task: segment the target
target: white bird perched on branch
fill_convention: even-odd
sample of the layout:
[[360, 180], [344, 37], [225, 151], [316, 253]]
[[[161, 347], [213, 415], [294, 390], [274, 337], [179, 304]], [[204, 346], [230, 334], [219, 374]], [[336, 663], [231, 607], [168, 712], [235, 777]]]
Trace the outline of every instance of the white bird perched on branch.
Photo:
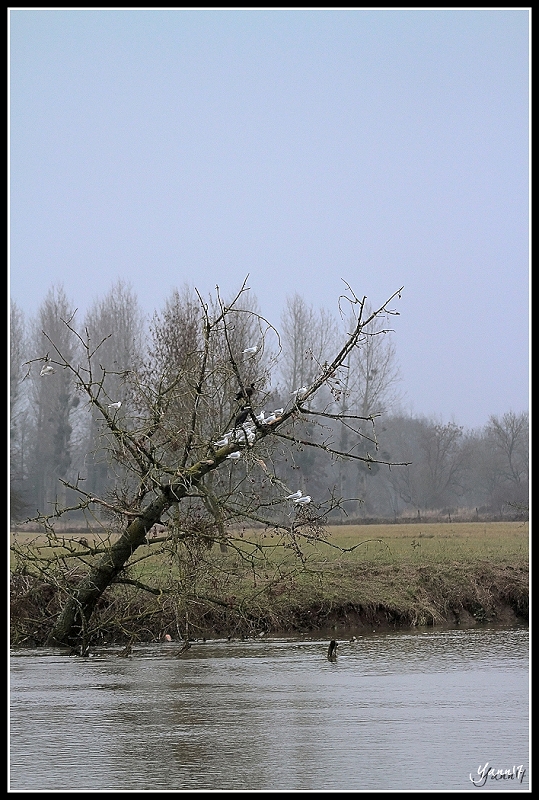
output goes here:
[[274, 415], [279, 416], [283, 414], [284, 410], [284, 408], [279, 408], [273, 411], [273, 413]]
[[237, 460], [241, 457], [241, 453], [239, 451], [235, 451], [226, 456], [227, 459], [233, 460]]
[[256, 346], [252, 346], [254, 347], [251, 347], [244, 349], [243, 354], [246, 355], [254, 355], [258, 351], [258, 347]]
[[[256, 437], [256, 433], [254, 428], [246, 427], [248, 426], [243, 426], [241, 430], [249, 442], [254, 441]], [[238, 432], [237, 436], [236, 438], [241, 441], [243, 437], [242, 433]]]
[[221, 448], [227, 445], [229, 442], [230, 437], [228, 436], [224, 436], [223, 438], [213, 443], [213, 446], [217, 448]]
[[54, 368], [50, 365], [46, 364], [41, 368], [40, 375], [41, 376], [49, 375], [54, 373], [56, 373], [55, 372]]
[[302, 492], [301, 490], [297, 490], [295, 493], [288, 495], [285, 499], [289, 500], [290, 499], [294, 500], [302, 497]]
[[301, 399], [302, 396], [306, 394], [308, 388], [304, 387], [300, 387], [302, 388], [297, 389], [292, 392], [293, 396], [294, 394], [297, 400]]
[[308, 496], [302, 496], [294, 500], [294, 503], [301, 505], [305, 505], [311, 502], [311, 497], [307, 495]]
[[112, 403], [107, 406], [110, 409], [118, 409], [120, 408], [122, 404], [121, 401], [117, 401], [119, 402]]
[[256, 434], [254, 429], [246, 426], [242, 426], [241, 428], [235, 431], [234, 437], [234, 441], [240, 444], [252, 444], [256, 438]]

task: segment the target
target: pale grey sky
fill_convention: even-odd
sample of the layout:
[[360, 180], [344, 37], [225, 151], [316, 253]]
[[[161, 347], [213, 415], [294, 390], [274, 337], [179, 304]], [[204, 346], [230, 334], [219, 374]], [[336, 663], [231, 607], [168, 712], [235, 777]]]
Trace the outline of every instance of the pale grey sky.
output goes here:
[[34, 314], [51, 286], [61, 284], [82, 313], [120, 277], [130, 282], [146, 312], [160, 308], [172, 289], [188, 281], [207, 296], [218, 284], [225, 295], [237, 291], [246, 275], [264, 314], [277, 326], [287, 296], [299, 291], [308, 303], [335, 311], [344, 280], [378, 306], [403, 284], [393, 336], [401, 371], [405, 410], [472, 427], [482, 426], [490, 415], [529, 408], [529, 9], [222, 9], [10, 9], [10, 295], [29, 316]]

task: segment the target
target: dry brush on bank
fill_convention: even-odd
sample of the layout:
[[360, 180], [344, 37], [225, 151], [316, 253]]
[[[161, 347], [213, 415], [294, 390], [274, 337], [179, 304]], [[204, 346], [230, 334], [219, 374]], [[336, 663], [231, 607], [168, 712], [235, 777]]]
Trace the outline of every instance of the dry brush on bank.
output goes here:
[[[329, 528], [324, 538], [309, 543], [306, 562], [299, 565], [297, 552], [271, 548], [271, 531], [237, 530], [237, 550], [223, 553], [217, 548], [206, 551], [204, 558], [212, 561], [212, 568], [190, 576], [190, 591], [170, 591], [183, 576], [169, 560], [157, 558], [142, 559], [131, 583], [114, 587], [97, 605], [94, 622], [96, 642], [154, 641], [169, 632], [174, 638], [208, 638], [224, 636], [250, 636], [265, 633], [307, 634], [336, 626], [340, 631], [359, 632], [383, 627], [525, 621], [528, 615], [528, 525], [524, 523], [471, 523], [423, 527], [419, 525], [343, 526]], [[14, 574], [12, 581], [12, 645], [43, 644], [47, 639], [48, 621], [59, 609], [59, 598], [50, 585], [26, 575]], [[266, 568], [253, 571], [239, 555], [240, 546], [250, 553], [269, 541]], [[151, 575], [154, 593], [141, 592], [136, 585], [147, 584]], [[34, 547], [37, 542], [28, 535], [25, 546]]]

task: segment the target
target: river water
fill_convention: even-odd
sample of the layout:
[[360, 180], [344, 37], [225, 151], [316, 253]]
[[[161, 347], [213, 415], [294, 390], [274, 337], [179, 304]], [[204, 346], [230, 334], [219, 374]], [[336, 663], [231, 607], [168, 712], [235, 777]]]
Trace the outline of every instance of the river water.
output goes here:
[[528, 627], [433, 630], [362, 635], [356, 642], [340, 641], [336, 663], [326, 660], [328, 639], [270, 639], [194, 642], [185, 655], [177, 658], [178, 642], [135, 646], [130, 658], [118, 658], [121, 647], [100, 650], [85, 659], [54, 649], [18, 650], [11, 652], [10, 704], [10, 791], [279, 790], [344, 790], [449, 791], [530, 790], [529, 735], [529, 637]]

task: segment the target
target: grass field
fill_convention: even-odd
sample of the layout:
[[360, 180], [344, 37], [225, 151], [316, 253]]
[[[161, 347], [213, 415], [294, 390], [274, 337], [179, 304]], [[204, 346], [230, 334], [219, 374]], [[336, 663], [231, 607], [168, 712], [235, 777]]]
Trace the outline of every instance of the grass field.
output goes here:
[[[216, 547], [200, 552], [190, 564], [162, 555], [154, 555], [151, 547], [140, 547], [135, 554], [136, 564], [128, 570], [130, 577], [138, 581], [184, 587], [179, 593], [159, 598], [119, 586], [111, 589], [112, 597], [123, 598], [112, 621], [114, 602], [109, 608], [111, 636], [121, 638], [131, 626], [132, 633], [142, 640], [149, 628], [143, 620], [153, 619], [153, 629], [177, 631], [189, 621], [191, 631], [210, 636], [216, 634], [248, 635], [255, 631], [303, 632], [338, 626], [353, 630], [391, 625], [405, 626], [526, 619], [528, 611], [528, 575], [529, 529], [527, 521], [333, 526], [325, 530], [325, 540], [301, 543], [302, 559], [297, 549], [279, 546], [279, 536], [267, 530], [239, 530], [225, 554]], [[15, 533], [18, 546], [33, 548], [46, 542], [40, 534]], [[244, 557], [244, 553], [256, 553], [256, 568]], [[66, 539], [82, 539], [78, 534], [65, 534]], [[84, 538], [91, 542], [92, 536], [85, 532]]]
[[363, 563], [393, 564], [398, 563], [418, 564], [425, 563], [435, 564], [474, 559], [510, 559], [528, 555], [529, 535], [528, 522], [491, 522], [487, 523], [459, 523], [401, 524], [337, 526], [328, 528], [329, 542], [341, 548], [355, 548], [352, 552], [343, 554], [329, 545], [319, 544], [316, 548], [328, 558], [349, 559]]
[[[308, 569], [288, 582], [282, 603], [289, 603], [293, 600], [304, 608], [314, 604], [326, 609], [347, 608], [382, 609], [413, 624], [440, 622], [468, 606], [478, 618], [483, 616], [486, 608], [493, 612], [496, 605], [512, 602], [527, 592], [529, 537], [528, 522], [492, 522], [486, 523], [393, 524], [360, 526], [336, 526], [328, 529], [327, 543], [321, 542], [306, 547]], [[251, 532], [250, 537], [260, 541], [261, 533]]]
[[[436, 562], [454, 558], [482, 557], [497, 558], [528, 553], [529, 539], [529, 522], [504, 521], [499, 522], [430, 523], [382, 524], [329, 526], [325, 527], [327, 543], [318, 542], [310, 548], [322, 552], [327, 557], [341, 557], [336, 548], [355, 549], [348, 555], [355, 560], [393, 562], [396, 557], [401, 559], [425, 557]], [[11, 531], [11, 542], [28, 543], [45, 543], [45, 537], [37, 532]], [[269, 543], [270, 534], [252, 529], [242, 531], [242, 538], [246, 541], [255, 541], [265, 545]], [[61, 533], [67, 539], [79, 539], [83, 537], [90, 540], [97, 538], [85, 530], [80, 533], [74, 532]]]

